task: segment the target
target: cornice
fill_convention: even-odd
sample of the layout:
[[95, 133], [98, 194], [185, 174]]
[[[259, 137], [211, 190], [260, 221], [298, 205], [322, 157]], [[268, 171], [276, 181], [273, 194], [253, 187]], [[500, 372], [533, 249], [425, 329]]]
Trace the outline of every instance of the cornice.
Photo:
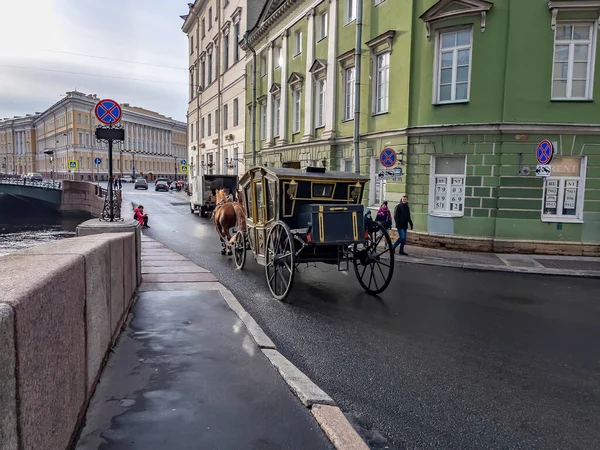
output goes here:
[[283, 4], [279, 6], [276, 10], [259, 25], [254, 29], [250, 33], [248, 38], [250, 45], [253, 45], [261, 39], [267, 32], [270, 27], [280, 19], [295, 5], [302, 0], [286, 0]]

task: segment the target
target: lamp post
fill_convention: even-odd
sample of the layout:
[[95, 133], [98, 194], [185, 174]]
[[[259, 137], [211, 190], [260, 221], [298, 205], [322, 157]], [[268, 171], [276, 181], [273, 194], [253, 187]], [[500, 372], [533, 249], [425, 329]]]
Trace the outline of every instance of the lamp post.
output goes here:
[[176, 183], [177, 179], [177, 161], [178, 157], [177, 156], [173, 156], [174, 160], [174, 180]]

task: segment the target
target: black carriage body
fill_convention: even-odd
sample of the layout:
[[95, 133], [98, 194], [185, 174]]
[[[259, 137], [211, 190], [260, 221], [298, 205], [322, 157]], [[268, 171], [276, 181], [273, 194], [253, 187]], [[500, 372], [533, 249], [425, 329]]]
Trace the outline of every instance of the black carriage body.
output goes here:
[[279, 220], [285, 223], [297, 240], [297, 262], [338, 262], [340, 253], [339, 246], [350, 245], [364, 240], [364, 206], [361, 204], [367, 177], [348, 172], [326, 171], [321, 168], [294, 169], [257, 167], [246, 173], [240, 181], [247, 217], [248, 237], [256, 259], [260, 263], [264, 262], [264, 248], [268, 232], [272, 224]]

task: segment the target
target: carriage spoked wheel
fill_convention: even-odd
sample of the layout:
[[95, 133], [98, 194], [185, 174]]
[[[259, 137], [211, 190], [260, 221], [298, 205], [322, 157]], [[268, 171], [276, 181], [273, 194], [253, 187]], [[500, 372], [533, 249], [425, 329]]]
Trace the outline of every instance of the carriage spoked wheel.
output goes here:
[[265, 272], [269, 288], [273, 296], [277, 299], [283, 301], [288, 295], [293, 284], [295, 273], [295, 261], [296, 257], [295, 253], [293, 237], [289, 228], [284, 222], [277, 221], [270, 230], [267, 239], [265, 262]]
[[234, 261], [237, 269], [242, 270], [244, 267], [246, 261], [246, 257], [247, 241], [245, 232], [241, 231], [237, 231], [233, 245], [233, 251]]
[[365, 243], [355, 244], [354, 251], [354, 258], [353, 262], [356, 275], [359, 282], [365, 291], [371, 294], [378, 294], [383, 292], [387, 288], [391, 281], [394, 269], [394, 253], [390, 236], [384, 228], [377, 222], [368, 222], [365, 228], [367, 239]]

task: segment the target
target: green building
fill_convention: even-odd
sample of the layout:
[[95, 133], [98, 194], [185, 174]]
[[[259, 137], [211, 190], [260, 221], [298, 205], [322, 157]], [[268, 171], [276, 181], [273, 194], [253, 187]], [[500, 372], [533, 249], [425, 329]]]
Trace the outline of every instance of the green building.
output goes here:
[[[600, 52], [597, 45], [600, 14], [600, 0], [323, 0], [268, 0], [258, 20], [241, 44], [247, 54], [246, 117], [246, 162], [274, 166], [301, 167], [324, 164], [329, 170], [359, 171], [370, 176], [368, 206], [377, 207], [385, 198], [393, 207], [405, 193], [409, 197], [415, 228], [408, 239], [426, 245], [501, 252], [551, 253], [600, 256], [600, 75], [594, 68]], [[536, 154], [539, 145], [552, 153], [550, 176], [538, 175]], [[389, 175], [403, 173], [402, 177], [388, 178], [379, 157], [384, 149], [392, 149], [398, 158]], [[360, 103], [356, 102], [355, 82], [359, 83]], [[352, 138], [358, 126], [358, 141]], [[356, 52], [357, 33], [361, 44]], [[253, 99], [256, 105], [253, 128]]]

